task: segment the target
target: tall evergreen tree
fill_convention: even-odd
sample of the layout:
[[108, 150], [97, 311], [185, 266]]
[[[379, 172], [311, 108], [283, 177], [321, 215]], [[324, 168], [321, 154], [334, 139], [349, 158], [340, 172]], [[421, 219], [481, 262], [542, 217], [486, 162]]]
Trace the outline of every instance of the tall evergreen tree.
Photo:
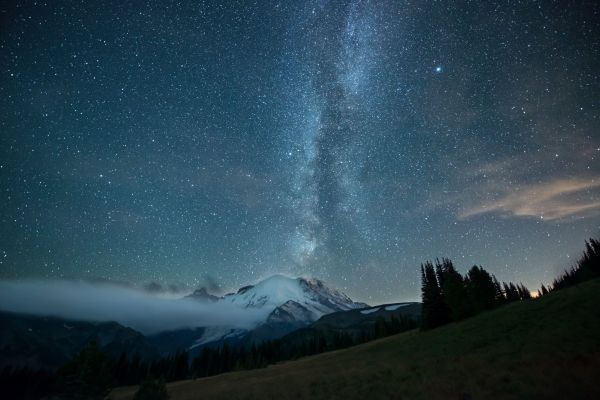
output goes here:
[[101, 399], [105, 397], [114, 383], [113, 375], [114, 361], [100, 350], [96, 342], [92, 341], [80, 351], [78, 355], [60, 369], [59, 374], [61, 385], [66, 391], [65, 395], [75, 397], [79, 396], [88, 399]]
[[527, 288], [521, 283], [517, 285], [517, 292], [518, 290], [520, 300], [532, 299], [531, 298], [531, 294], [528, 288]]
[[466, 285], [473, 308], [475, 314], [485, 310], [488, 310], [494, 308], [496, 301], [496, 287], [490, 274], [481, 267], [473, 266], [467, 274]]
[[448, 312], [446, 304], [444, 302], [437, 278], [434, 266], [430, 261], [421, 266], [422, 282], [422, 329], [431, 329], [444, 324], [448, 322]]
[[458, 321], [468, 317], [472, 312], [471, 306], [463, 277], [455, 268], [451, 260], [444, 258], [436, 267], [436, 271], [440, 283], [443, 300], [448, 309], [449, 315], [449, 320]]
[[504, 290], [507, 302], [510, 302], [519, 300], [520, 298], [518, 291], [515, 285], [511, 282], [507, 283], [503, 281]]
[[500, 305], [505, 303], [506, 301], [506, 297], [504, 292], [500, 283], [494, 275], [492, 275], [494, 287], [495, 287], [495, 301], [496, 305]]
[[585, 242], [585, 251], [573, 267], [554, 280], [552, 286], [552, 290], [556, 290], [575, 285], [587, 280], [600, 276], [600, 241], [592, 238]]

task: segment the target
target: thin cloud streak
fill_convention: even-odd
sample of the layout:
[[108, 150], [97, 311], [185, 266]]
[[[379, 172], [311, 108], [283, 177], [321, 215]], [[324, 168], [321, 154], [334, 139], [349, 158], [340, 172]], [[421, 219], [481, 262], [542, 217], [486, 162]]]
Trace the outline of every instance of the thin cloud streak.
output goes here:
[[600, 179], [587, 179], [574, 178], [570, 179], [561, 179], [534, 185], [524, 186], [511, 193], [507, 191], [497, 200], [482, 203], [467, 207], [463, 212], [459, 214], [459, 218], [465, 219], [479, 215], [491, 213], [498, 213], [520, 217], [536, 217], [547, 220], [558, 220], [570, 217], [582, 217], [600, 215], [600, 203], [589, 192], [600, 188]]

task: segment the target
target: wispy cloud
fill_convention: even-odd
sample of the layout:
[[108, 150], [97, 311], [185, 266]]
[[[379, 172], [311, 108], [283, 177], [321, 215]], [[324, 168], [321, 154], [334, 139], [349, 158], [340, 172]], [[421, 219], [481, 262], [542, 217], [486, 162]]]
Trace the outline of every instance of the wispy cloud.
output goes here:
[[571, 178], [569, 179], [557, 179], [542, 183], [527, 185], [521, 185], [517, 188], [505, 187], [502, 194], [496, 199], [489, 201], [485, 201], [467, 206], [458, 216], [463, 219], [478, 215], [490, 213], [498, 213], [510, 216], [525, 217], [535, 217], [547, 220], [556, 220], [571, 217], [580, 217], [600, 215], [600, 196], [594, 194], [600, 187], [600, 178]]
[[68, 319], [92, 321], [115, 321], [145, 333], [152, 333], [160, 331], [189, 327], [229, 326], [240, 328], [250, 328], [265, 316], [259, 310], [245, 309], [228, 303], [203, 303], [195, 300], [182, 298], [169, 298], [124, 285], [70, 281], [0, 281], [0, 309], [5, 311], [54, 316]]

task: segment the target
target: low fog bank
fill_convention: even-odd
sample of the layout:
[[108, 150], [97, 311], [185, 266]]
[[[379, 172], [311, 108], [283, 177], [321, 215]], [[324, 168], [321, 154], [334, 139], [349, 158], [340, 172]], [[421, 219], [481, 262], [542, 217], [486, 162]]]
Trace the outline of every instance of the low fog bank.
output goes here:
[[192, 299], [178, 298], [169, 298], [131, 287], [106, 283], [97, 283], [55, 280], [57, 281], [0, 281], [0, 310], [39, 315], [55, 316], [67, 319], [90, 321], [114, 321], [147, 334], [188, 327], [227, 326], [238, 328], [250, 328], [264, 317], [263, 312], [239, 307], [231, 304], [201, 302]]

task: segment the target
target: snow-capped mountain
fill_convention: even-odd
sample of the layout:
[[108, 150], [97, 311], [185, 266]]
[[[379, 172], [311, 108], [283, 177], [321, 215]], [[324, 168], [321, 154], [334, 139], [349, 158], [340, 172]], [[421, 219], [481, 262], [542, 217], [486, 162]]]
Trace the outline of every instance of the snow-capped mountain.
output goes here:
[[274, 275], [256, 284], [243, 287], [236, 292], [216, 298], [201, 289], [195, 292], [202, 295], [193, 295], [189, 297], [203, 301], [210, 301], [216, 303], [226, 303], [259, 312], [262, 317], [258, 320], [254, 329], [242, 331], [236, 328], [233, 321], [231, 326], [215, 327], [206, 330], [205, 334], [194, 342], [195, 346], [234, 337], [242, 338], [252, 336], [252, 340], [259, 341], [266, 338], [273, 339], [298, 328], [308, 325], [324, 315], [340, 311], [344, 311], [368, 307], [367, 304], [355, 302], [342, 292], [328, 287], [322, 281], [315, 279], [293, 278], [282, 275]]
[[237, 293], [224, 296], [220, 301], [238, 305], [247, 308], [260, 309], [264, 310], [267, 316], [275, 317], [279, 314], [286, 314], [288, 319], [293, 316], [295, 320], [310, 322], [314, 321], [323, 315], [333, 312], [365, 307], [364, 303], [356, 303], [343, 293], [328, 287], [321, 281], [316, 279], [292, 278], [281, 275], [274, 275], [252, 286], [247, 286], [241, 289]]

